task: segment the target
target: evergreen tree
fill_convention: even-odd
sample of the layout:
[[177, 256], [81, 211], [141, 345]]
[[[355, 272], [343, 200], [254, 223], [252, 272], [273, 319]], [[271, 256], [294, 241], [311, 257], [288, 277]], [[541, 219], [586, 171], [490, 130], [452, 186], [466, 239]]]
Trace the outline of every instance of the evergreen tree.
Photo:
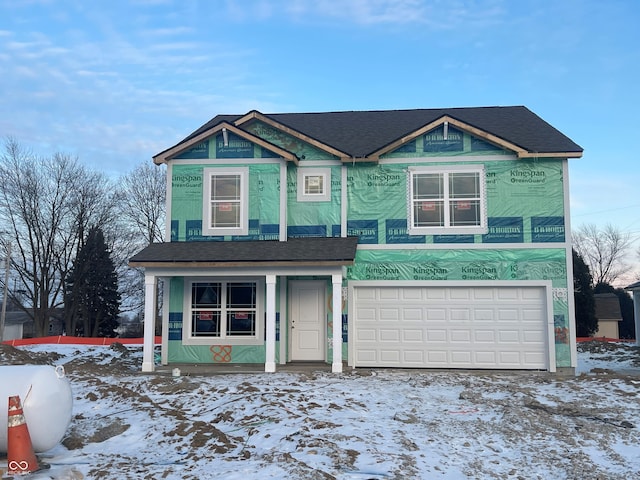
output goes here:
[[79, 335], [95, 337], [116, 337], [115, 330], [119, 324], [118, 319], [120, 304], [116, 271], [101, 230], [95, 227], [90, 230], [85, 243], [79, 250], [72, 269], [67, 279], [65, 301], [65, 314], [67, 333], [73, 335]]
[[588, 337], [594, 334], [598, 328], [598, 324], [595, 312], [595, 307], [594, 292], [592, 286], [592, 276], [588, 267], [580, 255], [573, 249], [573, 269], [574, 291], [576, 326], [576, 333], [577, 337]]
[[595, 286], [594, 293], [614, 293], [619, 299], [622, 318], [622, 322], [619, 323], [619, 336], [623, 339], [635, 339], [635, 321], [633, 300], [627, 291], [622, 288], [615, 288], [609, 284], [605, 283], [600, 283]]

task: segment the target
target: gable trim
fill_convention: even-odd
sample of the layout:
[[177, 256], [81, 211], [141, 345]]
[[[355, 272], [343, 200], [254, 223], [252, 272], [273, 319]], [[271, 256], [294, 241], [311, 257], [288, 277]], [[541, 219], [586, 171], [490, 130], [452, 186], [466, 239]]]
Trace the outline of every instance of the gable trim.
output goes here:
[[175, 156], [187, 150], [197, 144], [221, 131], [225, 128], [234, 134], [273, 152], [287, 160], [298, 164], [298, 157], [294, 154], [263, 139], [241, 129], [236, 126], [225, 121], [220, 123], [205, 131], [153, 157], [154, 163], [158, 165], [165, 163], [165, 164]]
[[378, 161], [381, 156], [392, 151], [422, 135], [442, 125], [447, 122], [451, 125], [485, 140], [489, 141], [502, 147], [513, 151], [520, 157], [527, 153], [525, 149], [483, 130], [479, 129], [468, 124], [460, 121], [448, 115], [445, 115], [404, 136], [382, 148], [369, 154], [368, 157], [373, 160]]
[[302, 141], [339, 158], [343, 161], [350, 161], [351, 157], [347, 154], [300, 132], [274, 120], [268, 116], [256, 110], [252, 110], [252, 111], [241, 117], [234, 122], [235, 125], [239, 126], [251, 120], [258, 120]]
[[518, 158], [533, 158], [537, 157], [558, 158], [580, 158], [583, 152], [530, 152], [520, 146], [488, 132], [456, 119], [448, 115], [445, 115], [404, 136], [380, 149], [369, 154], [366, 158], [370, 161], [379, 161], [381, 156], [392, 151], [422, 135], [442, 125], [446, 122], [451, 125], [457, 128], [484, 140], [490, 142], [503, 148], [514, 152]]

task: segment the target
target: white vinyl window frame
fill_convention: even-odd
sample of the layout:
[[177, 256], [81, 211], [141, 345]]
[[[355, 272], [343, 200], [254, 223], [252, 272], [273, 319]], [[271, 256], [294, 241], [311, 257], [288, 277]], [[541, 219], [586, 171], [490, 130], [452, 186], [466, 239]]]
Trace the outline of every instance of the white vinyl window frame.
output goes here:
[[331, 199], [331, 168], [299, 168], [297, 174], [297, 200], [300, 202], [329, 202]]
[[[203, 168], [203, 206], [202, 235], [216, 235], [220, 236], [229, 235], [248, 235], [249, 170], [248, 167], [238, 167], [233, 169], [223, 168]], [[221, 199], [214, 197], [213, 184], [216, 178], [228, 178], [234, 177], [240, 190], [234, 198], [225, 198]], [[236, 213], [237, 221], [232, 225], [215, 225], [214, 216], [216, 213], [216, 209], [220, 209], [222, 205]]]
[[[182, 344], [187, 345], [264, 345], [264, 334], [265, 313], [264, 309], [265, 295], [265, 283], [264, 278], [254, 277], [194, 277], [185, 279], [183, 295], [183, 327]], [[194, 334], [193, 329], [193, 314], [198, 308], [192, 308], [192, 292], [193, 284], [214, 283], [221, 284], [222, 297], [220, 301], [220, 319], [221, 323], [219, 336], [205, 336]], [[228, 307], [226, 293], [228, 284], [244, 284], [249, 283], [255, 284], [256, 303], [255, 308], [246, 310], [255, 314], [255, 335], [227, 335], [226, 331], [227, 323], [227, 314], [235, 309]]]
[[[449, 165], [447, 166], [413, 166], [408, 168], [407, 183], [407, 204], [408, 234], [413, 235], [447, 235], [486, 234], [488, 230], [487, 223], [486, 184], [484, 165]], [[421, 199], [418, 193], [414, 191], [414, 178], [422, 174], [440, 175], [442, 179], [442, 190], [437, 198], [430, 200]], [[466, 174], [478, 175], [478, 190], [475, 195], [462, 198], [457, 198], [450, 193], [450, 175], [455, 174]], [[437, 203], [441, 205], [443, 221], [441, 225], [433, 226], [423, 226], [417, 225], [416, 212], [421, 202], [428, 203]], [[471, 225], [455, 225], [451, 213], [455, 203], [478, 202], [478, 221]]]

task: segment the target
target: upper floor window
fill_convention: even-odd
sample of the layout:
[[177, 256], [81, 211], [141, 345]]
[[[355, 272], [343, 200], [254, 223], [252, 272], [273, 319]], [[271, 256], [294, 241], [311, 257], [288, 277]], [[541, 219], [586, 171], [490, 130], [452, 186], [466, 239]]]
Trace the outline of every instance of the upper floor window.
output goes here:
[[224, 170], [216, 168], [204, 168], [204, 189], [203, 216], [202, 235], [246, 235], [248, 231], [248, 222], [247, 218], [248, 206], [248, 167], [242, 167], [232, 170]]
[[409, 178], [409, 234], [461, 234], [486, 233], [486, 204], [484, 170], [482, 166], [470, 165], [457, 166], [411, 167]]
[[301, 202], [304, 201], [330, 201], [331, 197], [331, 172], [330, 168], [298, 168], [298, 181], [297, 200]]

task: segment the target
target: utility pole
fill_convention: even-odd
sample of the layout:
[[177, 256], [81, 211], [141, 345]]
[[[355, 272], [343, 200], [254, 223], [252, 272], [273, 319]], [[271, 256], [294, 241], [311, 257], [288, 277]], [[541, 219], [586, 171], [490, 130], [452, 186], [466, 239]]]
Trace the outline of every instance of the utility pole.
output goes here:
[[10, 266], [11, 260], [11, 243], [7, 243], [5, 259], [4, 258], [5, 274], [4, 281], [3, 300], [0, 315], [0, 342], [2, 342], [4, 338], [4, 334], [6, 314], [6, 307], [8, 299], [8, 286]]

